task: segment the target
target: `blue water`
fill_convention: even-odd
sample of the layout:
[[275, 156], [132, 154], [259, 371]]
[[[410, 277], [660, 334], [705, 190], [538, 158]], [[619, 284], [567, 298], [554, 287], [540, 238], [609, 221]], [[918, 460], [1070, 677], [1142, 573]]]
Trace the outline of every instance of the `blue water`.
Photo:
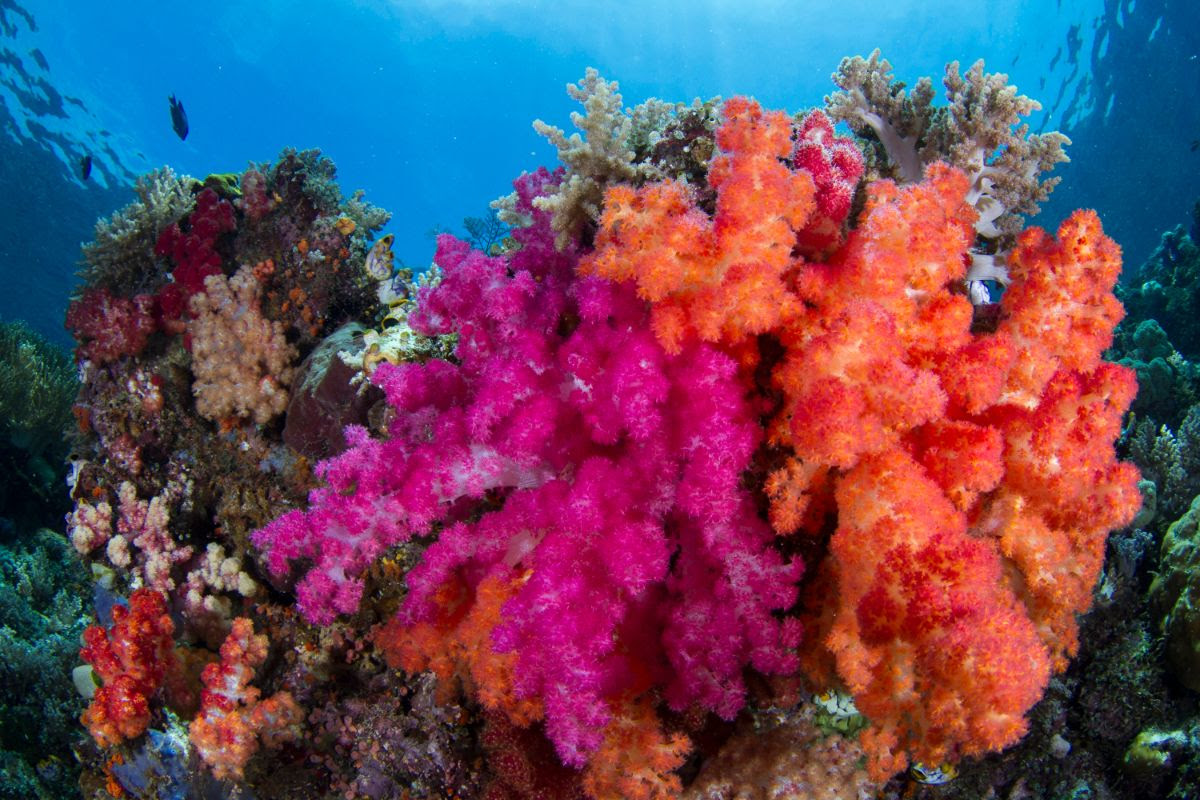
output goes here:
[[[0, 318], [25, 317], [37, 330], [67, 344], [61, 321], [82, 242], [90, 239], [93, 220], [129, 202], [132, 177], [164, 163], [193, 176], [244, 169], [248, 161], [271, 161], [284, 146], [320, 148], [337, 162], [343, 189], [364, 188], [370, 200], [392, 211], [397, 257], [418, 269], [430, 261], [434, 227], [458, 230], [464, 216], [479, 216], [520, 171], [555, 162], [555, 151], [530, 128], [536, 117], [568, 129], [576, 105], [563, 90], [591, 65], [618, 82], [629, 106], [651, 96], [674, 100], [749, 93], [770, 107], [796, 110], [820, 104], [840, 58], [881, 48], [904, 80], [941, 75], [946, 61], [985, 59], [989, 71], [1006, 71], [1022, 92], [1042, 101], [1045, 109], [1031, 121], [1035, 130], [1061, 129], [1074, 139], [1062, 186], [1038, 222], [1053, 226], [1071, 207], [1094, 206], [1135, 266], [1150, 252], [1163, 228], [1186, 222], [1195, 199], [1200, 153], [1189, 148], [1200, 135], [1200, 10], [1185, 0], [1020, 0], [936, 2], [849, 0], [836, 4], [793, 2], [655, 2], [581, 3], [350, 0], [195, 3], [0, 0], [0, 116], [6, 136], [0, 138], [0, 263], [8, 290], [0, 294]], [[166, 97], [173, 93], [186, 105], [192, 133], [181, 142], [171, 130]], [[95, 167], [86, 185], [76, 174], [82, 154], [91, 153]]]

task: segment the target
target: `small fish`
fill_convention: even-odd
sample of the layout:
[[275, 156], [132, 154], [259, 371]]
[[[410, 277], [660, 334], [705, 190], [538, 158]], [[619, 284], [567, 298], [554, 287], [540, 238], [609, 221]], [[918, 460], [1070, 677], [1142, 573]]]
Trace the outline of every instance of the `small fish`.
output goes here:
[[186, 140], [189, 130], [188, 119], [183, 105], [172, 93], [169, 98], [170, 111], [173, 129], [181, 140]]
[[910, 775], [913, 780], [924, 785], [943, 785], [949, 783], [957, 777], [957, 768], [951, 764], [945, 764], [939, 767], [935, 766], [931, 767], [917, 762], [910, 769]]
[[1191, 142], [1190, 147], [1190, 152], [1197, 152], [1197, 150], [1200, 150], [1200, 139], [1196, 139]]
[[366, 271], [369, 276], [380, 281], [390, 278], [392, 274], [394, 257], [391, 248], [394, 238], [394, 234], [388, 234], [378, 240], [367, 255], [365, 266]]
[[89, 154], [85, 154], [80, 161], [79, 170], [80, 177], [84, 181], [88, 180], [92, 170], [93, 162], [93, 157]]

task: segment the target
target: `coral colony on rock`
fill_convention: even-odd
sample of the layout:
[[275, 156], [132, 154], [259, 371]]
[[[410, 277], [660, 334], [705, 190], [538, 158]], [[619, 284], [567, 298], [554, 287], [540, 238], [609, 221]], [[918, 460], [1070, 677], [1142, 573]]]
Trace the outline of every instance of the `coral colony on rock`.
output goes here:
[[[1076, 211], [1053, 232], [1022, 226], [1052, 189], [1066, 137], [1029, 134], [1021, 119], [1037, 106], [998, 75], [950, 64], [941, 106], [928, 79], [906, 91], [878, 55], [843, 60], [825, 107], [790, 116], [743, 97], [682, 105], [652, 100], [626, 111], [616, 87], [591, 70], [570, 92], [586, 109], [572, 118], [583, 136], [536, 124], [558, 149], [562, 166], [522, 175], [496, 207], [510, 234], [485, 252], [444, 233], [428, 273], [392, 272], [384, 211], [338, 190], [332, 162], [315, 151], [285, 151], [276, 163], [196, 181], [165, 168], [140, 179], [134, 203], [98, 225], [68, 320], [80, 368], [67, 535], [95, 577], [97, 621], [83, 633], [81, 783], [85, 797], [419, 798], [866, 798], [965, 786], [972, 764], [1011, 788], [1012, 761], [987, 765], [1029, 733], [1025, 796], [1082, 796], [1114, 778], [1063, 735], [1082, 615], [1092, 605], [1110, 531], [1129, 525], [1143, 505], [1138, 470], [1113, 448], [1136, 390], [1135, 369], [1103, 360], [1123, 311], [1113, 292], [1122, 257], [1092, 211]], [[1180, 560], [1157, 593], [1184, 662], [1198, 631], [1180, 599], [1195, 546], [1195, 506], [1171, 538]], [[1147, 729], [1130, 757], [1165, 791], [1196, 747], [1194, 732]], [[1051, 747], [1074, 774], [1055, 785], [1042, 765]]]

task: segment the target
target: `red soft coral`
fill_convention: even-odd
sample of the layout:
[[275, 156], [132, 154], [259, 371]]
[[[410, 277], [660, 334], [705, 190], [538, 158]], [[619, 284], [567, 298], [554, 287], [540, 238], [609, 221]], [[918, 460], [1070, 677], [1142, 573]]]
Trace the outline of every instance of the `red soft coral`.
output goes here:
[[850, 212], [858, 183], [864, 171], [863, 157], [851, 138], [835, 136], [832, 122], [822, 110], [814, 110], [804, 117], [795, 132], [796, 140], [792, 156], [795, 166], [808, 172], [813, 178], [816, 188], [816, 211], [798, 233], [798, 243], [806, 255], [819, 256], [841, 243], [842, 229]]
[[107, 747], [141, 735], [149, 725], [151, 699], [177, 668], [173, 639], [174, 626], [167, 612], [164, 595], [149, 589], [138, 589], [131, 594], [128, 607], [119, 604], [112, 609], [113, 624], [110, 631], [94, 624], [84, 631], [84, 646], [80, 652], [81, 658], [92, 666], [103, 685], [97, 689], [92, 702], [80, 718], [100, 746]]
[[66, 316], [66, 326], [80, 343], [75, 354], [80, 361], [86, 359], [102, 364], [126, 356], [136, 356], [141, 352], [156, 329], [154, 296], [143, 294], [130, 298], [115, 296], [106, 288], [90, 288], [69, 305]]
[[254, 634], [253, 622], [247, 618], [236, 618], [220, 651], [221, 661], [206, 666], [201, 674], [205, 689], [201, 696], [201, 709], [189, 727], [189, 741], [218, 779], [240, 778], [249, 759], [257, 749], [259, 740], [270, 747], [285, 741], [293, 735], [293, 727], [303, 719], [303, 713], [290, 694], [284, 690], [263, 700], [258, 689], [250, 685], [255, 671], [267, 658], [267, 636]]

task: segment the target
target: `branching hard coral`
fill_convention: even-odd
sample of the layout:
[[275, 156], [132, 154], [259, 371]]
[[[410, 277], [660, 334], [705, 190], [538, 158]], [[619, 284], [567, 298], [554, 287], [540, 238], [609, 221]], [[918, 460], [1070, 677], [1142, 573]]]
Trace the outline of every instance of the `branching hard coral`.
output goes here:
[[1018, 93], [1016, 87], [1008, 85], [1007, 74], [983, 72], [984, 63], [979, 59], [962, 75], [957, 61], [947, 65], [944, 83], [949, 104], [930, 129], [925, 152], [964, 170], [972, 180], [968, 200], [981, 215], [976, 227], [980, 234], [989, 239], [1015, 235], [1023, 226], [1020, 216], [1035, 216], [1061, 177], [1041, 179], [1040, 175], [1069, 160], [1063, 149], [1071, 141], [1062, 133], [1030, 134], [1024, 119], [1042, 107], [1039, 102]]
[[52, 344], [21, 321], [0, 323], [0, 435], [6, 436], [15, 446], [37, 455], [56, 445], [60, 447], [71, 418], [71, 406], [79, 385], [69, 354]]
[[195, 204], [194, 188], [198, 182], [187, 176], [178, 176], [167, 166], [138, 178], [134, 189], [139, 198], [109, 218], [96, 221], [94, 241], [82, 247], [86, 263], [79, 275], [88, 286], [124, 292], [153, 290], [160, 281], [159, 268], [154, 256], [154, 246], [165, 229], [189, 213]]
[[297, 351], [286, 341], [281, 324], [264, 318], [260, 309], [260, 283], [253, 267], [243, 266], [231, 279], [216, 274], [206, 279], [203, 291], [192, 297], [190, 308], [193, 319], [188, 323], [195, 379], [193, 385], [198, 413], [216, 422], [230, 416], [250, 419], [264, 425], [286, 409]]
[[[956, 61], [947, 66], [944, 82], [949, 107], [933, 108], [934, 91], [930, 80], [922, 77], [909, 95], [904, 84], [893, 80], [891, 64], [876, 49], [869, 58], [845, 58], [832, 78], [841, 90], [826, 97], [827, 110], [834, 120], [846, 122], [860, 137], [869, 134], [883, 146], [889, 165], [877, 162], [876, 176], [892, 176], [907, 184], [921, 180], [928, 164], [943, 160], [964, 171], [971, 182], [967, 199], [979, 213], [975, 228], [984, 239], [1000, 241], [1002, 249], [1022, 226], [1021, 215], [1035, 214], [1059, 179], [1041, 180], [1040, 175], [1067, 159], [1062, 147], [1071, 142], [1058, 132], [1032, 136], [1022, 119], [1041, 106], [1007, 84], [1007, 74], [984, 74], [982, 61], [978, 61], [963, 76]], [[992, 266], [992, 259], [979, 258], [971, 279], [1002, 279], [1001, 265]]]
[[[571, 121], [587, 138], [582, 138], [577, 133], [567, 137], [564, 131], [539, 120], [534, 121], [534, 129], [558, 149], [559, 159], [567, 168], [567, 174], [552, 194], [537, 199], [537, 207], [552, 213], [557, 246], [562, 248], [572, 241], [577, 241], [584, 226], [599, 219], [604, 188], [613, 183], [630, 180], [634, 174], [632, 164], [633, 154], [626, 143], [630, 130], [630, 118], [624, 113], [617, 83], [605, 81], [594, 68], [588, 68], [583, 79], [577, 84], [567, 84], [568, 94], [584, 106], [585, 113], [572, 112]], [[502, 221], [513, 225], [511, 219], [501, 216]]]
[[826, 111], [834, 121], [844, 122], [862, 136], [869, 129], [885, 151], [876, 155], [873, 178], [893, 177], [904, 183], [918, 182], [923, 176], [925, 162], [918, 153], [921, 139], [932, 124], [935, 114], [932, 104], [936, 93], [929, 77], [922, 77], [909, 92], [903, 82], [894, 80], [891, 65], [876, 48], [866, 60], [859, 56], [844, 58], [831, 79], [842, 90], [825, 97]]
[[1192, 405], [1176, 431], [1165, 425], [1158, 425], [1153, 418], [1137, 419], [1128, 435], [1127, 444], [1130, 458], [1156, 487], [1158, 519], [1170, 520], [1177, 519], [1183, 514], [1200, 491], [1200, 405]]

